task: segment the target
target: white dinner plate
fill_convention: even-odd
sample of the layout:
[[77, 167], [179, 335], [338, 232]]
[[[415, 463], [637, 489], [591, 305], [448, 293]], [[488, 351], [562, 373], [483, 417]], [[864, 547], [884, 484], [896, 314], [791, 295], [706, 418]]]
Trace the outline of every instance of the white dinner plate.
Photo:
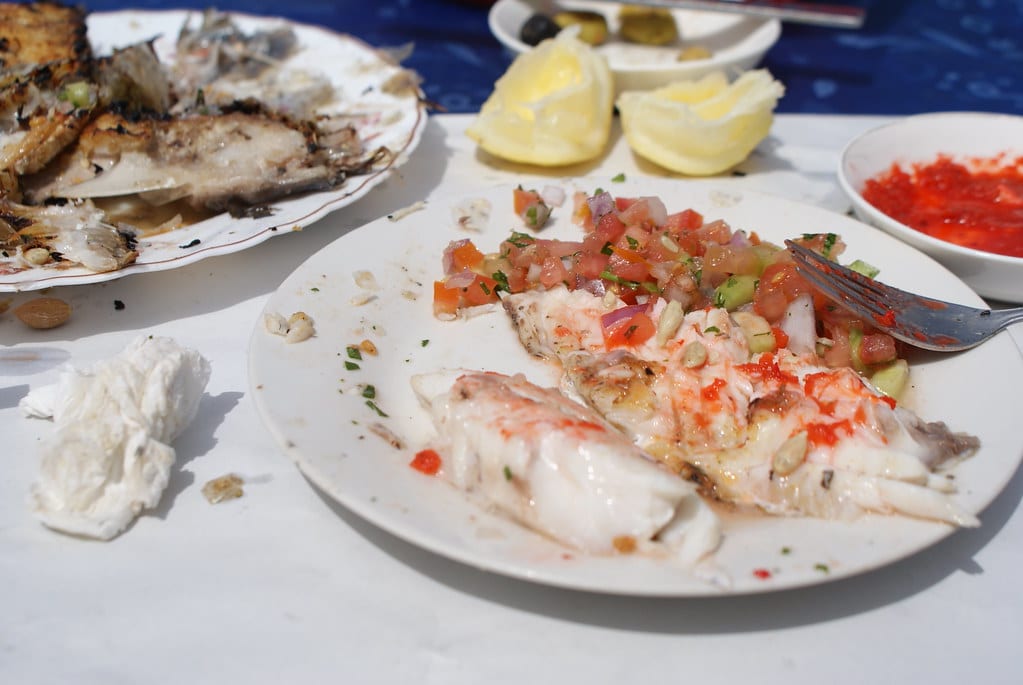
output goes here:
[[[730, 76], [756, 66], [781, 35], [781, 23], [775, 19], [727, 13], [677, 9], [671, 11], [681, 36], [678, 42], [664, 46], [643, 45], [624, 41], [617, 35], [619, 3], [561, 0], [554, 2], [539, 0], [499, 0], [492, 7], [488, 16], [489, 29], [504, 46], [516, 53], [522, 53], [532, 48], [520, 40], [521, 27], [530, 16], [538, 11], [550, 13], [555, 8], [566, 10], [586, 10], [601, 13], [607, 20], [609, 31], [609, 39], [595, 50], [607, 59], [615, 81], [616, 93], [628, 90], [647, 90], [665, 85], [675, 80], [694, 79], [716, 70], [725, 70]], [[678, 56], [683, 47], [699, 45], [710, 51], [711, 55], [705, 58], [679, 61]]]
[[[230, 13], [241, 30], [248, 32], [288, 24], [294, 29], [301, 50], [284, 61], [289, 68], [325, 73], [342, 95], [337, 104], [329, 105], [329, 113], [357, 115], [359, 132], [367, 147], [385, 146], [396, 154], [372, 168], [368, 174], [350, 177], [342, 186], [329, 191], [304, 194], [272, 202], [273, 214], [263, 218], [233, 218], [227, 213], [163, 234], [138, 240], [138, 260], [121, 270], [101, 273], [59, 264], [7, 273], [0, 263], [0, 292], [32, 290], [51, 286], [101, 282], [133, 274], [180, 267], [208, 257], [236, 252], [262, 242], [280, 232], [306, 227], [327, 214], [347, 206], [368, 194], [409, 158], [419, 142], [427, 120], [424, 102], [415, 88], [390, 91], [382, 86], [400, 74], [402, 68], [362, 41], [315, 26], [299, 24], [280, 19]], [[113, 49], [155, 38], [154, 47], [162, 62], [172, 59], [178, 34], [187, 19], [197, 27], [201, 13], [181, 11], [130, 11], [88, 14], [88, 33], [95, 55], [107, 54]]]
[[[479, 509], [446, 482], [417, 473], [407, 464], [434, 434], [408, 383], [411, 374], [458, 367], [522, 373], [543, 386], [557, 383], [554, 368], [523, 351], [502, 309], [449, 323], [432, 316], [432, 283], [442, 275], [441, 253], [450, 241], [471, 236], [482, 251], [494, 251], [511, 230], [524, 230], [512, 211], [512, 185], [435, 198], [423, 209], [393, 221], [383, 217], [342, 237], [302, 264], [271, 297], [265, 310], [287, 316], [302, 310], [314, 319], [316, 336], [290, 345], [257, 322], [250, 343], [250, 384], [257, 406], [276, 440], [312, 482], [359, 516], [410, 542], [475, 567], [545, 584], [618, 594], [684, 596], [761, 592], [820, 583], [893, 563], [956, 532], [949, 525], [894, 516], [867, 515], [850, 522], [750, 515], [725, 518], [725, 536], [711, 572], [690, 573], [663, 561], [637, 556], [597, 557], [573, 552], [493, 513]], [[980, 513], [1009, 481], [1023, 456], [1023, 433], [1005, 429], [1018, 422], [1018, 393], [1023, 384], [1023, 359], [1007, 333], [973, 350], [955, 355], [911, 355], [912, 387], [906, 403], [928, 421], [945, 420], [953, 430], [976, 434], [983, 444], [978, 454], [954, 468], [958, 500], [968, 511]], [[878, 230], [829, 211], [762, 194], [724, 190], [715, 182], [654, 179], [617, 184], [602, 181], [616, 196], [656, 195], [664, 198], [670, 212], [693, 207], [709, 220], [720, 218], [773, 242], [807, 232], [837, 231], [849, 245], [843, 260], [861, 258], [879, 267], [887, 282], [951, 301], [981, 306], [979, 297], [937, 262]], [[474, 235], [456, 226], [452, 210], [480, 197], [492, 206], [488, 227]], [[578, 239], [580, 229], [569, 222], [570, 201], [557, 210], [543, 236]], [[346, 346], [372, 340], [378, 354], [364, 354], [358, 369], [346, 369]], [[585, 178], [564, 187], [594, 191], [599, 181]], [[374, 387], [377, 413], [361, 393], [366, 384]], [[550, 182], [522, 180], [525, 186], [539, 188]], [[378, 289], [369, 288], [363, 271], [371, 273]], [[402, 442], [397, 448], [384, 438], [393, 436]]]

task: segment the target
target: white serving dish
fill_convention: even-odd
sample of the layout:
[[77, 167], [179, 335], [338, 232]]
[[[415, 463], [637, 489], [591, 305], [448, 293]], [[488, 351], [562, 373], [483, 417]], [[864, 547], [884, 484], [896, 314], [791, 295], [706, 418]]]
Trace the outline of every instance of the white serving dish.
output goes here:
[[[695, 79], [713, 71], [723, 70], [731, 76], [757, 66], [765, 54], [780, 37], [781, 25], [778, 20], [727, 13], [680, 10], [672, 10], [681, 37], [679, 42], [663, 47], [632, 44], [617, 38], [619, 3], [574, 1], [546, 2], [539, 0], [499, 0], [491, 8], [488, 21], [491, 31], [500, 42], [517, 55], [532, 48], [519, 39], [521, 27], [530, 16], [539, 11], [549, 13], [554, 9], [595, 11], [604, 15], [608, 22], [609, 37], [607, 42], [595, 49], [607, 59], [615, 80], [616, 94], [628, 90], [650, 90], [678, 80]], [[688, 45], [702, 45], [712, 52], [711, 58], [679, 61], [677, 57], [682, 48]]]
[[867, 202], [860, 194], [868, 179], [888, 170], [895, 162], [903, 166], [934, 161], [942, 154], [954, 159], [989, 158], [1002, 154], [1008, 159], [1023, 157], [1023, 117], [1010, 115], [974, 112], [950, 112], [915, 115], [872, 129], [848, 143], [841, 156], [838, 171], [839, 184], [852, 203], [857, 218], [882, 229], [926, 253], [943, 264], [984, 297], [1007, 302], [1023, 303], [1023, 258], [996, 254], [960, 246], [925, 234], [889, 217]]

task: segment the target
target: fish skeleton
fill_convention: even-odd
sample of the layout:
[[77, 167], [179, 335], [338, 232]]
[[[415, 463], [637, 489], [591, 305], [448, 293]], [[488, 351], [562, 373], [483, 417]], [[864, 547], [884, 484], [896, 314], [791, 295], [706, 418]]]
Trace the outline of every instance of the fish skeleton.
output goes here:
[[482, 496], [485, 502], [529, 527], [578, 550], [606, 554], [661, 550], [687, 566], [698, 561], [717, 549], [721, 536], [719, 520], [696, 492], [696, 485], [680, 478], [641, 452], [630, 440], [606, 424], [592, 409], [568, 398], [555, 389], [538, 387], [520, 375], [511, 377], [495, 373], [451, 371], [413, 377], [413, 388], [432, 416], [441, 439], [438, 449], [444, 456], [440, 475], [463, 491]]
[[[980, 444], [975, 437], [952, 432], [942, 423], [929, 423], [879, 393], [850, 368], [826, 368], [814, 354], [798, 354], [784, 348], [771, 353], [750, 354], [748, 341], [733, 315], [721, 308], [698, 309], [685, 315], [674, 334], [661, 344], [654, 337], [640, 345], [606, 351], [600, 318], [623, 303], [560, 287], [545, 291], [534, 290], [505, 296], [503, 302], [526, 349], [532, 354], [561, 363], [567, 385], [608, 422], [677, 471], [700, 482], [708, 495], [744, 507], [755, 507], [772, 514], [848, 519], [866, 511], [901, 514], [966, 526], [978, 525], [977, 518], [955, 503], [953, 483], [941, 470], [972, 454]], [[657, 321], [665, 306], [661, 300], [652, 312]]]

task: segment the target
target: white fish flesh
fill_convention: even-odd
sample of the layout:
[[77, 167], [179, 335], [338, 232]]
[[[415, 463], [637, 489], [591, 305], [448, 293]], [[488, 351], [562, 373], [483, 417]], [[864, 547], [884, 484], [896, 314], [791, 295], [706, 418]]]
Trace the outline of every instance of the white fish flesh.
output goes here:
[[[724, 309], [710, 308], [687, 313], [673, 336], [662, 346], [653, 338], [638, 346], [605, 351], [599, 318], [622, 304], [560, 287], [505, 296], [504, 303], [527, 351], [561, 363], [569, 386], [606, 420], [626, 433], [643, 449], [689, 477], [701, 480], [707, 493], [721, 500], [778, 514], [849, 518], [866, 511], [903, 514], [966, 526], [978, 525], [976, 517], [959, 507], [952, 496], [955, 487], [940, 470], [976, 451], [977, 438], [952, 432], [942, 423], [928, 423], [881, 395], [852, 370], [823, 367], [815, 356], [796, 354], [787, 349], [751, 356], [746, 337], [733, 317]], [[656, 319], [663, 310], [663, 301], [651, 312]]]
[[682, 563], [693, 564], [717, 548], [721, 534], [718, 519], [696, 492], [696, 486], [658, 465], [589, 408], [565, 397], [555, 389], [541, 388], [522, 377], [480, 372], [451, 372], [414, 377], [412, 385], [431, 414], [440, 437], [437, 451], [443, 456], [442, 476], [460, 489], [483, 497], [487, 503], [528, 527], [579, 550], [604, 554], [663, 550]]

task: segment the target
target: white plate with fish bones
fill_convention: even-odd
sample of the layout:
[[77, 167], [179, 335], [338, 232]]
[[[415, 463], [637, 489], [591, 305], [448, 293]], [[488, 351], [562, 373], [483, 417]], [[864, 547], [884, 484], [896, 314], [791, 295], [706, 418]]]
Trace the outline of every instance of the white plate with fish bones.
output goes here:
[[[408, 542], [480, 569], [546, 585], [634, 596], [713, 596], [767, 592], [828, 582], [895, 563], [957, 532], [952, 525], [903, 517], [867, 514], [850, 521], [757, 515], [723, 515], [724, 538], [711, 564], [692, 572], [667, 560], [640, 554], [603, 556], [578, 553], [475, 504], [446, 482], [417, 473], [408, 463], [430, 440], [434, 429], [409, 384], [413, 375], [451, 367], [523, 374], [538, 385], [556, 386], [558, 373], [551, 365], [527, 355], [503, 310], [449, 322], [437, 320], [432, 313], [432, 283], [442, 277], [441, 256], [449, 241], [470, 237], [484, 251], [493, 250], [518, 223], [511, 208], [513, 185], [450, 194], [397, 221], [381, 219], [343, 236], [301, 265], [272, 296], [264, 311], [289, 315], [300, 310], [313, 318], [316, 334], [300, 343], [288, 344], [257, 321], [250, 343], [250, 386], [260, 413], [281, 448], [316, 486], [359, 516]], [[980, 516], [1011, 479], [1023, 457], [1023, 433], [1003, 429], [1017, 420], [1014, 398], [1023, 383], [1023, 358], [1007, 333], [973, 350], [956, 355], [909, 354], [912, 387], [905, 404], [928, 421], [946, 421], [952, 429], [979, 436], [981, 450], [953, 468], [959, 506]], [[825, 229], [840, 234], [848, 246], [842, 260], [865, 259], [879, 268], [885, 281], [933, 296], [972, 305], [983, 304], [976, 294], [937, 262], [878, 230], [826, 210], [763, 194], [725, 189], [712, 183], [680, 184], [667, 179], [613, 184], [614, 195], [665, 197], [669, 213], [692, 207], [709, 220], [719, 218], [779, 245], [785, 237]], [[481, 199], [491, 203], [490, 220], [480, 233], [469, 234], [457, 225], [451, 209]], [[580, 229], [569, 221], [570, 207], [557, 208], [543, 237], [577, 239]], [[376, 351], [353, 363], [344, 350], [369, 339]], [[564, 187], [591, 191], [608, 180], [582, 179]], [[381, 235], [393, 247], [390, 255], [378, 251]]]
[[[137, 243], [138, 259], [120, 270], [100, 272], [56, 262], [32, 269], [10, 257], [0, 261], [0, 291], [25, 291], [60, 285], [96, 283], [134, 274], [177, 268], [210, 257], [236, 252], [263, 242], [278, 233], [301, 229], [367, 195], [406, 161], [418, 145], [427, 121], [425, 105], [414, 75], [377, 50], [354, 37], [280, 19], [230, 13], [230, 17], [244, 33], [287, 26], [294, 30], [300, 48], [285, 60], [286, 68], [327, 75], [335, 91], [335, 100], [323, 106], [324, 112], [357, 118], [360, 139], [370, 148], [386, 147], [393, 154], [362, 175], [351, 175], [343, 184], [330, 190], [297, 195], [270, 202], [270, 215], [236, 219], [226, 212], [170, 231], [140, 238]], [[200, 12], [131, 10], [87, 15], [88, 33], [95, 55], [104, 55], [115, 49], [155, 38], [154, 47], [162, 62], [174, 55], [176, 37], [187, 20], [194, 26], [200, 18]], [[403, 81], [404, 87], [389, 87]]]

